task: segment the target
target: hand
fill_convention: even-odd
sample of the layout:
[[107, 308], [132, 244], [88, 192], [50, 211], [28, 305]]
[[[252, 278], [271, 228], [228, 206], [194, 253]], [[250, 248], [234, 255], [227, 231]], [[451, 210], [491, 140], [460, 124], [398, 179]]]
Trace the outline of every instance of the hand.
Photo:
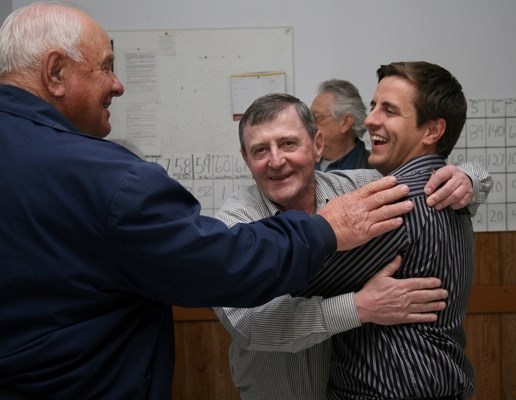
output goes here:
[[405, 184], [396, 186], [396, 177], [388, 176], [364, 186], [348, 194], [332, 199], [319, 212], [331, 225], [336, 235], [338, 251], [348, 250], [365, 243], [373, 238], [398, 227], [402, 224], [403, 219], [399, 216], [412, 210], [413, 204], [410, 200], [391, 204], [408, 195], [409, 189]]
[[443, 300], [448, 297], [448, 292], [444, 289], [440, 288], [441, 282], [437, 277], [397, 279], [391, 277], [398, 270], [401, 264], [401, 257], [397, 255], [394, 260], [372, 277], [360, 291], [355, 294], [355, 301], [357, 306], [359, 317], [362, 323], [370, 322], [382, 325], [390, 325], [406, 323], [414, 323], [433, 322], [437, 320], [436, 312], [444, 309], [447, 305]]
[[453, 165], [448, 165], [437, 170], [431, 177], [424, 189], [425, 193], [429, 196], [427, 199], [427, 205], [433, 207], [437, 210], [441, 210], [448, 206], [455, 210], [460, 209], [469, 205], [473, 199], [473, 185], [468, 175], [463, 172], [457, 167]]

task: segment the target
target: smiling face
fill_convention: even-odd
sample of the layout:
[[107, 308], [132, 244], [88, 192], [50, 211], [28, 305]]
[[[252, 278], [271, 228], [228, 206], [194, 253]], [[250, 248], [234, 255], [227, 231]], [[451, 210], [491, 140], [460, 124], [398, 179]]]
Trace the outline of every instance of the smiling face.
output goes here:
[[59, 102], [61, 111], [69, 118], [76, 127], [86, 134], [99, 137], [104, 137], [110, 132], [111, 128], [109, 121], [110, 114], [108, 108], [113, 98], [122, 95], [124, 90], [123, 86], [112, 70], [114, 57], [110, 41], [107, 35], [97, 23], [90, 18], [81, 14], [84, 21], [84, 32], [80, 47], [84, 59], [81, 63], [68, 59], [70, 69], [65, 69], [64, 92]]
[[430, 134], [431, 123], [424, 124], [418, 128], [417, 123], [417, 112], [413, 104], [413, 100], [417, 92], [417, 87], [406, 79], [396, 76], [386, 76], [379, 82], [373, 99], [371, 103], [371, 109], [364, 123], [369, 131], [372, 147], [368, 162], [385, 176], [403, 164], [416, 157], [433, 152], [435, 148], [435, 141], [427, 138]]
[[315, 164], [320, 158], [322, 153], [323, 141], [321, 133], [317, 132], [315, 139], [311, 138], [293, 106], [289, 106], [272, 121], [252, 126], [244, 126], [242, 155], [253, 176], [259, 188], [268, 198], [276, 203], [284, 210], [292, 209], [305, 211], [312, 214], [315, 210], [315, 181], [314, 168]]

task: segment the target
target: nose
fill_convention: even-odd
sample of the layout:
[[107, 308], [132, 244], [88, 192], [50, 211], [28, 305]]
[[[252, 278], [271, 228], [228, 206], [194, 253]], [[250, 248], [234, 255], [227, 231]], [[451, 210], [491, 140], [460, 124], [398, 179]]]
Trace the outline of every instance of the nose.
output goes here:
[[364, 121], [364, 124], [368, 129], [373, 126], [378, 125], [378, 117], [375, 111], [375, 109], [372, 109], [367, 115]]
[[269, 155], [269, 159], [268, 164], [271, 168], [275, 168], [275, 169], [279, 168], [284, 164], [285, 160], [283, 153], [280, 149], [276, 147], [272, 147], [270, 150]]
[[119, 79], [118, 79], [117, 75], [113, 73], [113, 82], [112, 91], [114, 95], [114, 96], [118, 97], [123, 95], [124, 91], [125, 90], [123, 85]]

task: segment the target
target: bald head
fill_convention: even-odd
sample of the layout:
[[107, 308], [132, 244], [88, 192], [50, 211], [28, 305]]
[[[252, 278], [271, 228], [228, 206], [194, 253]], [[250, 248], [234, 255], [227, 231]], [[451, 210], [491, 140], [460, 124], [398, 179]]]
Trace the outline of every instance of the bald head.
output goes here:
[[5, 21], [0, 31], [0, 79], [2, 83], [17, 86], [34, 94], [50, 103], [69, 119], [80, 130], [88, 135], [104, 137], [111, 131], [108, 108], [114, 96], [120, 96], [123, 92], [123, 86], [113, 72], [113, 64], [114, 56], [108, 35], [93, 18], [83, 11], [73, 6], [54, 2], [50, 3], [38, 2], [14, 11]]
[[84, 12], [75, 7], [58, 3], [49, 3], [37, 2], [30, 5], [16, 10], [7, 17], [0, 29], [0, 79], [4, 80], [12, 74], [16, 74], [28, 69], [36, 69], [40, 67], [43, 55], [51, 49], [58, 49], [71, 58], [79, 62], [82, 58], [79, 48], [80, 41], [83, 34], [83, 23], [81, 16], [87, 16]]

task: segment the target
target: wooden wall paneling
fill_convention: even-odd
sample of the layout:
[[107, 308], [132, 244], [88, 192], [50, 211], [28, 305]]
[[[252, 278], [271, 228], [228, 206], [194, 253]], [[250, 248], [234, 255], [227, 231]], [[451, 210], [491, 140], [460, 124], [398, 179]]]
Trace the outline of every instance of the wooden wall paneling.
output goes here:
[[494, 399], [501, 400], [511, 400], [516, 399], [516, 373], [515, 339], [516, 335], [516, 275], [516, 232], [499, 232], [495, 233], [476, 233], [476, 267], [473, 285], [473, 290], [465, 326], [468, 341], [467, 353], [475, 368], [477, 377], [476, 393], [472, 400]]
[[[496, 316], [490, 316], [487, 312], [477, 315], [468, 315], [465, 324], [465, 329], [467, 340], [466, 353], [474, 367], [476, 375], [476, 390], [472, 400], [481, 400], [487, 398], [500, 399], [501, 363], [499, 342], [500, 332], [500, 318]], [[473, 292], [479, 286], [498, 286], [501, 282], [501, 273], [499, 265], [499, 239], [497, 233], [475, 233], [475, 269], [473, 283]], [[485, 301], [484, 295], [477, 300], [483, 305]], [[470, 299], [470, 307], [473, 299]]]
[[516, 399], [516, 314], [506, 315], [502, 316], [502, 324], [501, 347], [502, 351], [501, 355], [502, 382], [501, 381], [502, 400], [511, 400]]
[[230, 340], [230, 336], [218, 321], [191, 321], [179, 322], [175, 321], [175, 344], [176, 352], [175, 369], [172, 387], [172, 399], [177, 400], [239, 400], [239, 395], [233, 384], [229, 368], [228, 351]]
[[[501, 390], [503, 400], [507, 400], [516, 399], [516, 311], [511, 314], [506, 314], [502, 316], [502, 333], [501, 337], [502, 359], [501, 369], [504, 371]], [[503, 280], [504, 285], [509, 285], [516, 288], [516, 232], [509, 232], [501, 235], [501, 244]], [[516, 296], [509, 301], [516, 307]]]
[[501, 367], [501, 359], [499, 342], [500, 332], [499, 316], [494, 315], [468, 315], [465, 322], [465, 328], [467, 339], [466, 353], [475, 370], [476, 376], [476, 388], [475, 395], [471, 398], [474, 400], [500, 399]]
[[502, 257], [502, 261], [503, 279], [505, 284], [512, 285], [516, 285], [516, 232], [508, 232], [499, 234], [500, 238], [500, 250]]
[[499, 246], [499, 233], [475, 233], [475, 268], [473, 286], [495, 286], [501, 284], [501, 277], [500, 260], [501, 254]]

